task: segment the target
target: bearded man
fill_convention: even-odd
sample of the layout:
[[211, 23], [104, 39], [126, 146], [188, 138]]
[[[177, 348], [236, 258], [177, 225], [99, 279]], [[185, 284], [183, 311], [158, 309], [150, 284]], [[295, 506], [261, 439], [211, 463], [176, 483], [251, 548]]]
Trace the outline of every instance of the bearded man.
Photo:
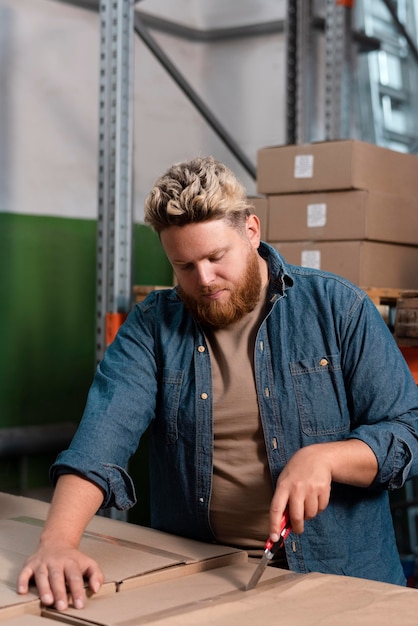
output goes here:
[[18, 579], [18, 593], [27, 593], [29, 579], [34, 576], [42, 602], [63, 611], [68, 607], [67, 586], [75, 607], [85, 606], [84, 576], [95, 593], [104, 581], [99, 565], [78, 550], [85, 526], [100, 507], [130, 508], [136, 501], [134, 484], [126, 469], [143, 433], [150, 428], [151, 525], [157, 529], [207, 542], [218, 542], [243, 548], [251, 554], [262, 551], [267, 536], [276, 542], [285, 510], [293, 528], [278, 559], [279, 565], [298, 572], [316, 571], [405, 584], [390, 513], [388, 490], [402, 487], [407, 479], [418, 474], [418, 391], [408, 367], [376, 307], [358, 287], [334, 274], [288, 264], [274, 248], [260, 241], [260, 226], [242, 185], [228, 167], [209, 156], [174, 165], [157, 180], [145, 203], [145, 220], [156, 230], [177, 278], [176, 288], [153, 292], [130, 313], [97, 369], [82, 420], [69, 449], [61, 453], [50, 471], [56, 489], [37, 552], [26, 563]]

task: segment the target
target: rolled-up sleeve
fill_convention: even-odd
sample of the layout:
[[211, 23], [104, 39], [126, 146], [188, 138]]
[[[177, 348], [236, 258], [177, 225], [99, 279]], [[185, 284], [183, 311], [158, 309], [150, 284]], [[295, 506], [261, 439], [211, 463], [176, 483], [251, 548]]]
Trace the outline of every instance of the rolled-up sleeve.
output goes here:
[[155, 416], [155, 406], [157, 391], [157, 369], [154, 356], [154, 343], [152, 333], [153, 316], [151, 304], [136, 308], [129, 316], [98, 366], [87, 400], [82, 419], [69, 447], [58, 456], [50, 471], [51, 480], [54, 484], [60, 475], [70, 473], [80, 475], [97, 485], [104, 493], [103, 508], [113, 506], [121, 510], [130, 509], [136, 502], [135, 491], [132, 480], [128, 473], [128, 462], [138, 447], [141, 437]]
[[400, 350], [374, 304], [366, 299], [361, 308], [352, 319], [351, 337], [347, 333], [346, 366], [350, 374], [347, 378], [347, 396], [352, 417], [352, 431], [349, 437], [363, 440], [373, 451], [378, 461], [379, 471], [371, 488], [396, 489], [402, 487], [407, 479], [418, 474], [418, 388]]
[[60, 475], [70, 473], [80, 475], [97, 485], [104, 493], [102, 508], [114, 507], [120, 510], [128, 510], [136, 504], [136, 496], [134, 484], [132, 479], [126, 470], [119, 466], [106, 463], [100, 463], [95, 459], [71, 449], [61, 452], [54, 464], [51, 468], [50, 473], [51, 480], [54, 486]]

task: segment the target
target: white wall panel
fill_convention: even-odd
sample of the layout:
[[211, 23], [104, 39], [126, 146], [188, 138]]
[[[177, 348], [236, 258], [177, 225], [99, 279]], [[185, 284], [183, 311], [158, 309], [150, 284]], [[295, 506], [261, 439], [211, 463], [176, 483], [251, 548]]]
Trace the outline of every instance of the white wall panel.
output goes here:
[[[99, 48], [99, 17], [96, 13], [53, 0], [0, 0], [0, 211], [94, 218], [97, 213], [97, 159]], [[257, 149], [267, 144], [283, 142], [285, 134], [285, 51], [283, 34], [201, 43], [150, 30], [155, 39], [251, 161], [255, 163]], [[134, 178], [136, 222], [143, 219], [143, 201], [155, 179], [173, 162], [209, 153], [224, 161], [237, 172], [252, 194], [255, 190], [255, 183], [137, 36], [135, 46]], [[144, 0], [137, 7], [145, 12], [152, 3], [153, 10], [168, 20], [187, 13], [190, 26], [209, 28], [280, 18], [280, 8], [285, 2], [261, 0], [233, 2], [190, 2], [183, 0]]]
[[286, 12], [287, 0], [171, 0], [144, 0], [137, 6], [142, 10], [157, 16], [172, 20], [187, 26], [202, 29], [206, 29], [256, 24], [285, 18]]
[[13, 0], [0, 3], [0, 90], [1, 96], [0, 119], [0, 211], [91, 217], [96, 214], [97, 179], [98, 73], [99, 60], [97, 15], [66, 5], [40, 0]]

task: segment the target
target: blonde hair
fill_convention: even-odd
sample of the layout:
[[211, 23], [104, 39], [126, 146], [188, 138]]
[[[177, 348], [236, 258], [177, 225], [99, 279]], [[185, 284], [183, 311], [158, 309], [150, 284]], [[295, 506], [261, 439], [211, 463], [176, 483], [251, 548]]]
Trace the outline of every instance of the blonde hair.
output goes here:
[[184, 162], [173, 165], [155, 182], [154, 186], [145, 201], [145, 221], [158, 233], [170, 226], [183, 226], [190, 223], [201, 222], [217, 219], [225, 219], [230, 225], [239, 230], [242, 228], [252, 208], [248, 202], [245, 188], [229, 168], [212, 157], [195, 158], [188, 162]]

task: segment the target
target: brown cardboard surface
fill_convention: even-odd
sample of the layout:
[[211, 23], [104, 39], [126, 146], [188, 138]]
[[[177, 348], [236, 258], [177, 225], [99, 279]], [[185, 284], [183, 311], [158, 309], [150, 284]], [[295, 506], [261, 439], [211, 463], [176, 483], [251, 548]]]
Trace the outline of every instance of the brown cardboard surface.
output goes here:
[[[80, 546], [81, 550], [97, 561], [103, 570], [105, 581], [117, 583], [131, 577], [185, 563], [186, 559], [181, 553], [176, 554], [163, 551], [143, 543], [127, 544], [117, 538], [92, 533], [88, 533], [83, 536]], [[35, 551], [41, 530], [41, 524], [34, 518], [27, 517], [10, 520], [0, 520], [0, 580], [6, 584], [13, 585], [27, 557]]]
[[[143, 527], [96, 516], [88, 526], [81, 541], [81, 549], [99, 563], [104, 574], [105, 582], [99, 595], [105, 595], [115, 592], [121, 582], [138, 579], [142, 582], [148, 575], [152, 575], [152, 580], [182, 576], [202, 570], [230, 563], [247, 561], [247, 552], [228, 547], [201, 543]], [[15, 591], [16, 579], [27, 557], [35, 551], [43, 525], [43, 520], [32, 516], [33, 512], [46, 516], [48, 505], [39, 508], [39, 503], [30, 499], [0, 494], [3, 519], [0, 519], [0, 584], [0, 607], [12, 603], [25, 602], [37, 597], [35, 591], [27, 596], [19, 596]], [[9, 511], [11, 518], [6, 519]]]
[[[17, 594], [15, 587], [16, 579], [14, 579], [12, 583], [0, 581], [0, 612], [5, 607], [13, 607], [25, 605], [32, 605], [34, 604], [39, 605], [39, 599], [37, 593], [33, 591], [24, 596]], [[0, 570], [3, 579], [3, 566], [4, 562], [1, 554], [0, 561]]]
[[376, 192], [359, 190], [313, 193], [270, 195], [268, 199], [267, 220], [267, 241], [336, 240], [369, 240], [418, 245], [418, 207], [416, 198], [409, 198]]
[[[179, 566], [184, 567], [199, 564], [199, 569], [216, 566], [218, 561], [247, 561], [246, 552], [224, 547], [195, 543], [194, 550], [182, 552], [183, 547], [187, 547], [187, 540], [171, 536], [171, 547], [173, 551], [163, 548], [159, 542], [160, 534], [155, 531], [152, 542], [149, 542], [149, 533], [141, 533], [141, 527], [137, 527], [135, 541], [128, 541], [120, 535], [114, 536], [101, 534], [88, 531], [84, 534], [80, 546], [81, 550], [97, 561], [102, 568], [106, 582], [119, 583], [131, 578], [144, 576], [152, 572], [159, 572]], [[40, 521], [33, 518], [27, 517], [8, 520], [0, 520], [0, 582], [13, 587], [26, 558], [35, 551], [41, 530]], [[199, 554], [199, 544], [202, 548]], [[176, 575], [181, 575], [178, 570]]]
[[386, 584], [345, 577], [312, 573], [301, 575], [293, 580], [280, 580], [256, 589], [238, 601], [220, 601], [181, 615], [173, 615], [151, 622], [155, 626], [225, 626], [276, 626], [281, 623], [290, 626], [410, 626], [417, 625], [418, 605], [418, 591]]
[[40, 519], [45, 520], [49, 509], [49, 504], [45, 502], [22, 496], [20, 496], [3, 492], [0, 492], [0, 519], [4, 519], [27, 515], [29, 514], [34, 517]]
[[259, 217], [260, 221], [260, 229], [261, 239], [265, 241], [267, 237], [267, 197], [255, 196], [249, 196], [248, 199], [250, 203], [254, 208], [253, 213]]
[[416, 197], [418, 193], [418, 156], [402, 153], [356, 140], [341, 140], [298, 145], [274, 146], [263, 148], [257, 152], [257, 192], [263, 194], [268, 194], [356, 189], [374, 190], [387, 193], [398, 194], [407, 197]]
[[87, 607], [81, 611], [70, 609], [67, 615], [81, 618], [85, 624], [104, 626], [139, 626], [150, 624], [157, 626], [186, 626], [190, 625], [235, 626], [276, 626], [280, 624], [295, 626], [380, 626], [386, 624], [408, 626], [416, 625], [418, 612], [418, 590], [353, 578], [313, 573], [309, 574], [294, 574], [285, 570], [268, 568], [256, 588], [250, 591], [244, 590], [255, 565], [247, 563], [217, 569], [192, 576], [150, 586], [141, 589], [124, 591], [123, 585], [120, 592], [112, 596], [91, 598]]
[[[175, 556], [174, 560], [183, 562], [187, 564], [214, 559], [228, 555], [239, 560], [246, 559], [246, 552], [224, 546], [204, 543], [158, 531], [153, 529], [96, 515], [87, 527], [84, 537], [102, 541], [106, 540], [112, 545], [122, 545], [135, 551], [139, 549], [165, 556]], [[0, 492], [0, 519], [15, 519], [30, 525], [40, 527], [48, 514], [49, 504], [28, 498]]]
[[53, 626], [59, 624], [63, 624], [61, 620], [59, 621], [38, 615], [34, 615], [26, 614], [14, 617], [11, 617], [2, 619], [1, 613], [0, 616], [0, 624], [7, 626]]
[[362, 287], [379, 287], [403, 289], [418, 289], [418, 246], [407, 246], [366, 241], [324, 241], [320, 242], [302, 241], [300, 242], [273, 242], [272, 244], [284, 257], [288, 263], [309, 267], [313, 267], [334, 273], [343, 277]]
[[[137, 588], [127, 588], [122, 584], [118, 593], [111, 596], [90, 598], [87, 607], [81, 611], [70, 608], [67, 615], [81, 618], [90, 624], [97, 624], [101, 626], [123, 626], [148, 624], [174, 616], [184, 616], [203, 607], [211, 606], [215, 602], [240, 602], [248, 593], [244, 589], [256, 567], [255, 563], [246, 562], [238, 565], [231, 565], [171, 580]], [[261, 589], [272, 582], [284, 579], [293, 581], [299, 576], [288, 571], [268, 567], [256, 589]]]
[[[0, 611], [0, 624], [9, 623], [15, 626], [41, 626], [45, 617], [45, 626], [55, 622], [84, 626], [139, 626], [150, 623], [156, 626], [221, 625], [235, 626], [276, 625], [281, 622], [291, 626], [379, 626], [385, 624], [416, 625], [418, 612], [418, 590], [352, 578], [318, 574], [298, 574], [270, 567], [264, 573], [257, 587], [249, 592], [244, 590], [258, 562], [245, 559], [241, 562], [219, 566], [230, 557], [234, 558], [235, 552], [225, 548], [192, 542], [146, 529], [104, 518], [96, 520], [83, 539], [94, 552], [99, 546], [101, 562], [112, 568], [111, 577], [118, 567], [125, 567], [115, 562], [133, 559], [128, 568], [134, 563], [138, 573], [117, 585], [109, 584], [110, 593], [100, 593], [90, 598], [84, 610], [70, 609], [64, 613], [40, 607], [39, 600], [31, 596], [18, 596], [10, 587], [9, 578], [19, 558], [32, 549], [41, 527], [41, 521], [30, 517], [31, 510], [40, 512], [36, 504], [32, 509], [30, 500], [24, 504], [11, 499], [11, 508], [17, 516], [11, 519], [3, 518], [0, 522], [0, 556], [6, 560], [0, 563], [0, 575], [7, 580], [0, 583], [0, 598], [6, 599]], [[167, 546], [180, 548], [177, 553], [189, 561], [162, 568], [158, 577], [159, 558], [150, 566], [158, 569], [141, 576], [142, 557], [151, 556], [176, 561], [176, 554], [163, 552]], [[206, 555], [210, 569], [202, 562], [202, 571], [198, 571], [201, 556]], [[247, 554], [237, 550], [238, 559]], [[214, 557], [211, 548], [217, 548]]]

